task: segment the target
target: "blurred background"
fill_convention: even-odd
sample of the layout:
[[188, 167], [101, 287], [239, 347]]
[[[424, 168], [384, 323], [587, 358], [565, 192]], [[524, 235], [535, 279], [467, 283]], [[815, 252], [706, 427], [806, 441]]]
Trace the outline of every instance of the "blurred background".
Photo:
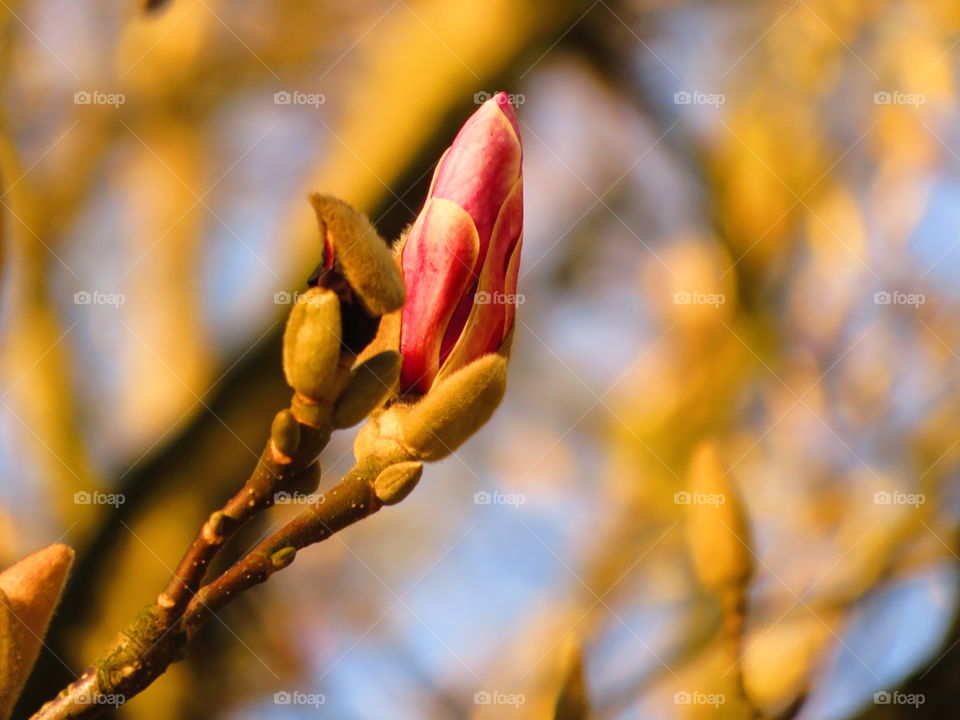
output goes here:
[[[507, 399], [491, 423], [452, 458], [429, 468], [413, 496], [301, 555], [291, 568], [232, 605], [208, 626], [188, 658], [117, 714], [126, 718], [549, 718], [570, 645], [580, 642], [592, 718], [746, 718], [734, 686], [738, 671], [755, 703], [771, 718], [947, 718], [960, 702], [960, 628], [957, 591], [960, 436], [960, 138], [955, 77], [960, 63], [960, 5], [950, 0], [386, 0], [228, 3], [224, 0], [108, 1], [0, 0], [0, 196], [4, 264], [0, 293], [0, 564], [59, 540], [78, 549], [78, 564], [18, 714], [25, 716], [76, 676], [163, 583], [201, 521], [247, 477], [277, 409], [289, 399], [280, 370], [279, 339], [291, 292], [302, 288], [320, 253], [307, 191], [335, 193], [367, 211], [385, 236], [395, 238], [421, 207], [435, 161], [479, 102], [501, 88], [513, 94], [525, 147], [526, 223], [517, 332]], [[710, 437], [749, 514], [755, 567], [740, 671], [723, 651], [717, 602], [696, 580], [685, 537], [687, 470], [692, 450]], [[351, 433], [339, 433], [323, 455], [324, 487], [351, 465]], [[224, 553], [228, 563], [296, 509], [277, 506]]]

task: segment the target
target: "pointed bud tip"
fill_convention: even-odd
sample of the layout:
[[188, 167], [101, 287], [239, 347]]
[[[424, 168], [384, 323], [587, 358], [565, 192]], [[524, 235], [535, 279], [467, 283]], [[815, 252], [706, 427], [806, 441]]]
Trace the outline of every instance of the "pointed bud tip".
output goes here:
[[518, 124], [514, 108], [509, 95], [503, 91], [499, 91], [491, 98], [487, 102], [497, 105], [514, 127], [519, 138], [519, 131]]

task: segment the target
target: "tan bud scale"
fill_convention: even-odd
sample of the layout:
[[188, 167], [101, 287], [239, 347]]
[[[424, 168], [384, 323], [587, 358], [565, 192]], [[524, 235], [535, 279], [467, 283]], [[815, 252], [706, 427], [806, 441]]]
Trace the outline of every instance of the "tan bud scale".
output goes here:
[[407, 447], [422, 459], [432, 461], [447, 457], [488, 421], [501, 401], [506, 387], [507, 358], [497, 354], [489, 354], [475, 360], [432, 387], [429, 392], [414, 405], [402, 423], [402, 436]]
[[346, 279], [367, 312], [374, 317], [383, 315], [402, 307], [405, 297], [405, 290], [399, 267], [390, 248], [364, 214], [360, 213], [346, 202], [330, 196], [315, 193], [310, 196], [310, 201], [316, 213], [326, 248], [332, 249], [337, 269]]
[[298, 392], [310, 399], [319, 401], [326, 400], [327, 384], [336, 374], [341, 348], [341, 326], [339, 302], [336, 294], [329, 290], [320, 288], [311, 288], [308, 292], [300, 296], [289, 317], [283, 340], [283, 367], [288, 384]]
[[334, 427], [341, 428], [350, 427], [358, 423], [383, 402], [390, 393], [394, 391], [399, 379], [401, 360], [399, 353], [392, 351], [386, 351], [373, 356], [354, 368], [347, 386], [336, 402], [333, 414]]

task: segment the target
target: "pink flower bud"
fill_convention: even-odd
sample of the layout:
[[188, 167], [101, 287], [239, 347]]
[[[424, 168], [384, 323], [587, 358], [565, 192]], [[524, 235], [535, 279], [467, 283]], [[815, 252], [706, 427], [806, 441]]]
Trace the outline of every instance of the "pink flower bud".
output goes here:
[[402, 310], [400, 346], [402, 356], [401, 389], [425, 393], [441, 373], [445, 376], [483, 355], [497, 350], [513, 327], [517, 301], [516, 290], [522, 239], [522, 149], [517, 120], [507, 95], [500, 92], [486, 102], [470, 117], [438, 164], [424, 208], [413, 225], [403, 246], [401, 264], [407, 298]]

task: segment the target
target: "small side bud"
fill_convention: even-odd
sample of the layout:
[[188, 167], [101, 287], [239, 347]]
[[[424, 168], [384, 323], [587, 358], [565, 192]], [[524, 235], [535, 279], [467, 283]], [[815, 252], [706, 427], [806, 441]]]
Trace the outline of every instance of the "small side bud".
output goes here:
[[226, 528], [227, 517], [222, 511], [217, 510], [210, 515], [207, 521], [203, 526], [202, 533], [205, 540], [212, 545], [221, 544], [224, 540], [224, 532]]
[[300, 425], [293, 413], [288, 409], [283, 409], [275, 415], [271, 428], [271, 439], [274, 459], [283, 463], [288, 463], [299, 447], [301, 436], [301, 430]]
[[398, 383], [401, 361], [399, 353], [392, 351], [385, 351], [373, 356], [356, 367], [347, 386], [336, 402], [333, 413], [333, 423], [335, 428], [346, 428], [357, 424], [384, 401]]
[[413, 406], [402, 425], [403, 439], [409, 449], [422, 459], [431, 461], [441, 459], [449, 455], [487, 422], [497, 408], [505, 392], [507, 359], [497, 354], [488, 354], [462, 368], [431, 388], [429, 392]]
[[285, 547], [272, 554], [270, 559], [273, 566], [277, 569], [281, 569], [286, 567], [292, 563], [296, 555], [296, 549], [293, 547]]
[[374, 490], [377, 498], [385, 505], [393, 505], [403, 500], [417, 485], [422, 475], [424, 464], [414, 461], [395, 463], [389, 466], [378, 475], [374, 483]]
[[287, 383], [299, 393], [312, 400], [326, 400], [327, 385], [337, 371], [341, 348], [341, 323], [339, 301], [334, 292], [321, 288], [311, 288], [308, 292], [300, 296], [289, 317], [283, 340], [283, 366]]

